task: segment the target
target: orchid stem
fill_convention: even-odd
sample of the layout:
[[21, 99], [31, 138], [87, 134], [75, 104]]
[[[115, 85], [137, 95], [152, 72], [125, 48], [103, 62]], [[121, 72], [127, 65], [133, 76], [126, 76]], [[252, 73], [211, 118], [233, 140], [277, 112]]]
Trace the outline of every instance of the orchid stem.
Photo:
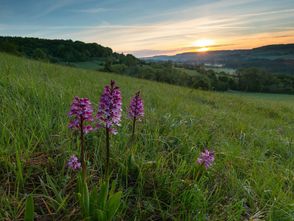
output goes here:
[[85, 156], [84, 142], [84, 138], [83, 123], [83, 117], [81, 117], [80, 124], [80, 137], [81, 151], [81, 155], [82, 171], [82, 176], [84, 181], [86, 181], [86, 171]]
[[108, 178], [109, 172], [109, 167], [110, 151], [110, 141], [109, 130], [106, 126], [106, 158], [105, 173], [105, 177]]
[[133, 120], [132, 135], [132, 138], [134, 138], [135, 134], [135, 129], [136, 121], [136, 117], [134, 117]]

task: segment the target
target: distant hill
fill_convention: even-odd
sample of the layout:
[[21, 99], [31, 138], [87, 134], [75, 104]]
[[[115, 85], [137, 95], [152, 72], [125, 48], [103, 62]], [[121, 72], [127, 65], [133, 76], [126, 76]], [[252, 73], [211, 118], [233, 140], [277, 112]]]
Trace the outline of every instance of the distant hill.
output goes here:
[[190, 52], [178, 54], [171, 56], [163, 55], [145, 58], [143, 60], [152, 61], [170, 61], [182, 63], [204, 64], [215, 65], [220, 65], [225, 67], [236, 68], [256, 67], [261, 68], [277, 73], [283, 73], [294, 74], [294, 44], [280, 44], [278, 45], [270, 45], [251, 49], [243, 50], [223, 50], [219, 51], [199, 52]]
[[79, 41], [66, 40], [54, 39], [54, 40], [34, 38], [30, 37], [0, 37], [0, 51], [22, 56], [42, 60], [47, 60], [53, 62], [59, 63], [64, 62], [81, 62], [95, 60], [101, 60], [104, 62], [108, 61], [112, 63], [124, 63], [122, 64], [136, 63], [140, 62], [140, 60], [131, 55], [127, 55], [121, 54], [114, 52], [111, 48], [102, 46], [96, 43], [86, 43]]

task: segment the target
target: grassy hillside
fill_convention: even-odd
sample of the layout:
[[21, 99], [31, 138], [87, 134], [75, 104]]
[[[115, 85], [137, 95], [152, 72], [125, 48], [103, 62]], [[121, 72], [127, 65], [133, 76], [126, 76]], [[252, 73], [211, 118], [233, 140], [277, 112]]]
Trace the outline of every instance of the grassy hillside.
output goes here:
[[[74, 152], [78, 153], [74, 137], [67, 127], [69, 106], [75, 95], [89, 97], [97, 111], [97, 104], [104, 85], [113, 78], [122, 89], [124, 110], [122, 125], [117, 135], [111, 137], [111, 164], [118, 189], [123, 190], [123, 204], [119, 211], [118, 220], [238, 220], [293, 220], [294, 214], [294, 102], [293, 95], [278, 101], [269, 99], [254, 99], [236, 94], [206, 92], [107, 73], [97, 72], [37, 62], [0, 53], [0, 216], [0, 220], [20, 220], [24, 217], [25, 199], [32, 192], [37, 220], [81, 220], [79, 209], [76, 199], [75, 173], [68, 170], [66, 163], [69, 156]], [[130, 98], [137, 90], [141, 90], [145, 105], [145, 120], [138, 125], [137, 139], [132, 149], [139, 172], [136, 177], [128, 166], [131, 148], [128, 144], [131, 123], [126, 117], [126, 109]], [[101, 177], [104, 160], [104, 134], [100, 131], [96, 131], [97, 136], [89, 133], [86, 140], [89, 157], [90, 179], [90, 186], [96, 185]], [[196, 179], [197, 164], [196, 160], [203, 146], [215, 151], [215, 164]]]

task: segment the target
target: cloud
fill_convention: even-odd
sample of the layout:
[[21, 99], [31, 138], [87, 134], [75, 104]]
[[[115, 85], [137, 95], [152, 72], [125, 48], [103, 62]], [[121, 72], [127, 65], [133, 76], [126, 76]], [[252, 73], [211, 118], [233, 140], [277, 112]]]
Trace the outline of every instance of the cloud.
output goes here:
[[[163, 51], [172, 46], [177, 46], [186, 47], [194, 41], [200, 38], [210, 38], [218, 40], [219, 39], [230, 38], [234, 36], [239, 36], [257, 33], [267, 32], [270, 30], [274, 32], [281, 30], [287, 31], [288, 27], [274, 27], [264, 26], [259, 29], [253, 28], [251, 24], [246, 20], [239, 19], [239, 18], [214, 16], [216, 18], [207, 17], [175, 22], [166, 21], [158, 23], [154, 23], [145, 25], [112, 25], [92, 27], [88, 29], [72, 34], [78, 38], [84, 39], [87, 41], [93, 41], [102, 42], [113, 47], [117, 50], [122, 51], [126, 49], [133, 50], [138, 48], [140, 50], [147, 47], [154, 48], [160, 47]], [[218, 42], [219, 44], [223, 44], [223, 42]]]
[[127, 51], [123, 53], [130, 54], [134, 54], [136, 56], [140, 58], [141, 57], [147, 57], [155, 55], [170, 55], [174, 54], [178, 52], [176, 49], [168, 50], [160, 50], [144, 49], [146, 50], [142, 49], [144, 50], [128, 51]]
[[105, 8], [101, 8], [97, 7], [98, 8], [93, 7], [95, 8], [78, 9], [69, 10], [72, 12], [79, 13], [94, 14], [106, 12], [116, 10], [116, 9]]
[[31, 16], [36, 19], [37, 19], [48, 15], [56, 11], [64, 8], [67, 7], [71, 6], [76, 3], [75, 0], [51, 0], [50, 2], [49, 0], [49, 5], [46, 5], [47, 2], [45, 1], [39, 1], [36, 3], [38, 7], [38, 8], [43, 9], [38, 11], [40, 12]]

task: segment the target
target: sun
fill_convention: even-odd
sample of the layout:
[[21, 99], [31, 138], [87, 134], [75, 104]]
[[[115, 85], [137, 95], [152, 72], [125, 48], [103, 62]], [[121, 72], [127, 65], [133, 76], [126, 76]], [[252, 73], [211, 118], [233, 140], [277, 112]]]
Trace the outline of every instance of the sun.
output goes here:
[[210, 39], [199, 39], [192, 43], [193, 46], [197, 48], [196, 51], [199, 52], [205, 52], [211, 49], [208, 47], [211, 46], [215, 43], [214, 40]]
[[197, 48], [197, 52], [205, 52], [209, 50], [210, 49], [206, 47], [202, 47], [198, 49]]

